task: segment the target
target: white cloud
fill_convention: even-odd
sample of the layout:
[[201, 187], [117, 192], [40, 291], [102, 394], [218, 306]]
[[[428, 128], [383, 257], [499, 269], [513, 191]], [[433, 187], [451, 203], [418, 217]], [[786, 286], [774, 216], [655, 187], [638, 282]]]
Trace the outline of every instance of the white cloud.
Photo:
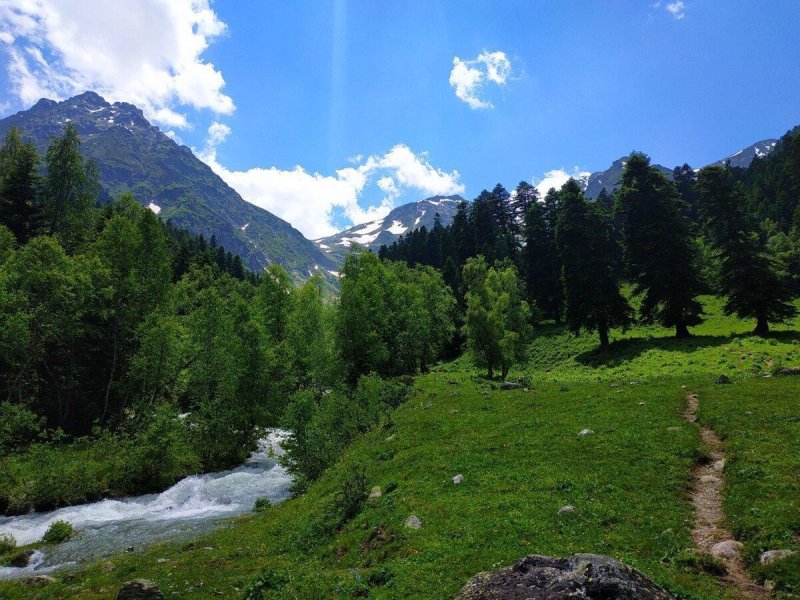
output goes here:
[[[203, 160], [247, 201], [267, 210], [289, 222], [311, 240], [324, 237], [340, 230], [333, 222], [334, 210], [339, 208], [353, 225], [382, 218], [395, 206], [395, 202], [404, 191], [412, 190], [427, 195], [463, 193], [464, 189], [458, 171], [446, 172], [431, 165], [426, 153], [416, 154], [403, 144], [398, 144], [384, 154], [359, 160], [357, 164], [339, 169], [332, 176], [309, 172], [300, 166], [290, 170], [282, 170], [275, 167], [256, 167], [242, 171], [230, 170], [217, 161], [216, 146], [231, 131], [225, 126], [215, 122], [209, 129], [205, 148], [196, 154]], [[367, 190], [378, 192], [384, 197], [375, 205], [364, 207], [359, 203]]]
[[563, 168], [547, 171], [541, 179], [534, 178], [534, 185], [542, 198], [552, 187], [558, 190], [571, 178], [578, 180], [587, 179], [591, 173], [587, 171], [580, 171], [579, 167], [574, 167], [571, 173]]
[[201, 57], [210, 44], [225, 32], [226, 27], [210, 7], [209, 0], [139, 0], [122, 4], [105, 0], [0, 0], [0, 41], [4, 43], [8, 59], [7, 68], [12, 91], [21, 103], [28, 105], [43, 97], [61, 99], [88, 90], [96, 91], [110, 101], [128, 101], [142, 108], [148, 118], [173, 128], [186, 128], [189, 124], [180, 107], [208, 109], [218, 114], [230, 114], [235, 108], [232, 99], [222, 92], [225, 83], [221, 73]]
[[680, 20], [684, 18], [685, 14], [686, 6], [684, 0], [675, 0], [666, 4], [666, 9], [675, 19]]
[[463, 60], [458, 57], [454, 57], [453, 64], [449, 79], [449, 83], [454, 89], [457, 97], [468, 104], [473, 109], [486, 109], [493, 108], [493, 103], [480, 98], [479, 94], [488, 81], [501, 86], [505, 85], [511, 74], [511, 64], [505, 53], [501, 51], [490, 52], [484, 51], [473, 60]]

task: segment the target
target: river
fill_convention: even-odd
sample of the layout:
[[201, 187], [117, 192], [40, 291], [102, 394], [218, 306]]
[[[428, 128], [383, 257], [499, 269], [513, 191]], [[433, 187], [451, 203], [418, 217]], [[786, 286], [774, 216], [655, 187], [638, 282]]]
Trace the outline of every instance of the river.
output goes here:
[[191, 538], [222, 525], [225, 519], [252, 511], [256, 499], [267, 496], [273, 504], [289, 498], [292, 478], [276, 458], [282, 453], [281, 443], [288, 434], [280, 430], [272, 430], [266, 438], [260, 440], [258, 448], [242, 466], [227, 471], [186, 477], [164, 492], [117, 500], [107, 500], [62, 508], [55, 511], [0, 518], [0, 535], [12, 535], [19, 545], [29, 544], [40, 540], [50, 525], [55, 521], [64, 520], [72, 524], [76, 532], [72, 539], [59, 545], [43, 547], [33, 555], [27, 568], [0, 567], [0, 578], [13, 578], [50, 572], [62, 568], [73, 568], [118, 552], [136, 550], [156, 542], [171, 541]]

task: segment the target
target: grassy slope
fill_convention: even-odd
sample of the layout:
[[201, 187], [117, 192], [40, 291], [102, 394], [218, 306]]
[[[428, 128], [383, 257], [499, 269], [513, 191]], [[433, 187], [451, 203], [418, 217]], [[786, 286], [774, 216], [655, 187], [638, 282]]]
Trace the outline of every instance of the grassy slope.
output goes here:
[[[113, 595], [123, 581], [137, 577], [153, 578], [168, 595], [199, 597], [235, 597], [264, 567], [289, 579], [280, 598], [350, 597], [367, 590], [372, 598], [451, 597], [473, 573], [512, 563], [526, 553], [565, 554], [582, 551], [609, 553], [639, 568], [684, 598], [735, 598], [709, 576], [689, 573], [674, 558], [690, 545], [691, 510], [686, 491], [698, 444], [697, 429], [680, 419], [685, 389], [701, 388], [701, 419], [719, 427], [741, 476], [729, 469], [726, 509], [733, 528], [747, 538], [768, 535], [771, 542], [795, 530], [797, 457], [786, 458], [799, 436], [796, 398], [800, 380], [753, 378], [775, 364], [800, 364], [798, 337], [785, 333], [765, 341], [743, 335], [752, 325], [719, 316], [717, 301], [708, 299], [709, 321], [694, 330], [700, 337], [687, 341], [661, 339], [667, 332], [653, 328], [633, 330], [619, 337], [608, 357], [591, 352], [595, 340], [547, 329], [531, 348], [531, 360], [515, 376], [529, 376], [533, 391], [500, 392], [479, 377], [464, 359], [418, 379], [419, 393], [392, 415], [391, 423], [357, 441], [339, 464], [303, 496], [188, 545], [163, 545], [140, 553], [113, 558], [114, 570], [98, 565], [35, 591], [16, 584], [0, 583], [3, 597], [106, 598]], [[344, 469], [353, 463], [365, 464], [370, 486], [397, 483], [396, 491], [371, 501], [356, 519], [332, 538], [314, 538], [308, 526], [318, 515], [322, 501], [333, 493]], [[746, 473], [758, 466], [771, 493], [755, 488]], [[424, 521], [420, 531], [405, 530], [402, 523], [412, 512]], [[742, 433], [753, 429], [747, 410], [763, 416], [758, 435]], [[706, 385], [719, 373], [729, 374], [734, 386]], [[575, 513], [557, 515], [563, 504], [575, 505]], [[463, 473], [464, 483], [455, 487], [449, 478]], [[576, 434], [586, 426], [596, 433], [582, 438]], [[753, 497], [760, 498], [757, 512], [751, 511]], [[784, 399], [765, 404], [768, 395]], [[780, 547], [799, 547], [796, 539]]]

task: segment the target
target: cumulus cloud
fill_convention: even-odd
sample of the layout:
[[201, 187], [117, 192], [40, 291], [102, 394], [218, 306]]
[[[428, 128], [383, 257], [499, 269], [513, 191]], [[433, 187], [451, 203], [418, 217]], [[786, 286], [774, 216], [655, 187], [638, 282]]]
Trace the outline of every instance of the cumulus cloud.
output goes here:
[[571, 173], [563, 168], [550, 170], [545, 173], [541, 179], [534, 178], [534, 185], [542, 198], [552, 187], [558, 190], [571, 178], [578, 180], [587, 179], [591, 172], [586, 171], [581, 171], [578, 167], [574, 167]]
[[[209, 129], [205, 148], [196, 154], [203, 160], [247, 201], [267, 210], [289, 222], [311, 240], [330, 235], [340, 230], [334, 223], [334, 210], [339, 209], [352, 224], [370, 221], [384, 217], [395, 205], [399, 197], [408, 190], [427, 195], [463, 193], [464, 188], [458, 171], [447, 172], [431, 165], [427, 153], [416, 154], [406, 145], [398, 144], [382, 155], [375, 155], [350, 162], [354, 165], [342, 168], [330, 175], [309, 172], [299, 165], [290, 171], [271, 167], [256, 167], [241, 171], [228, 169], [217, 160], [216, 145], [231, 131], [225, 126], [215, 122]], [[369, 206], [362, 206], [366, 192], [373, 192], [382, 197], [377, 203]]]
[[458, 57], [454, 57], [449, 82], [453, 88], [457, 97], [468, 104], [473, 109], [489, 109], [494, 107], [490, 101], [481, 98], [480, 93], [488, 82], [502, 87], [506, 84], [511, 74], [511, 64], [505, 53], [501, 51], [490, 52], [484, 51], [473, 60], [464, 60]]
[[685, 14], [686, 6], [684, 0], [676, 0], [666, 4], [666, 9], [675, 19], [680, 20], [684, 18]]
[[180, 108], [208, 109], [217, 114], [230, 114], [235, 108], [232, 99], [222, 91], [225, 84], [222, 73], [202, 57], [210, 44], [225, 32], [226, 27], [209, 5], [209, 0], [139, 0], [122, 5], [105, 0], [0, 0], [0, 41], [7, 56], [7, 68], [11, 90], [22, 104], [30, 104], [42, 97], [60, 99], [88, 90], [96, 91], [110, 101], [128, 101], [142, 108], [149, 119], [173, 128], [185, 128], [190, 124]]

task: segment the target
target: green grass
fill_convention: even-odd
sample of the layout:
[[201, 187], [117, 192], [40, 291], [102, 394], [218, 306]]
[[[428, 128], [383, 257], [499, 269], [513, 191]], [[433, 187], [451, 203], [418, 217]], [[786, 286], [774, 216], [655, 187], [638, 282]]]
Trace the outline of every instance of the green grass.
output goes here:
[[[737, 539], [745, 542], [745, 558], [759, 579], [775, 581], [777, 590], [800, 594], [800, 377], [787, 376], [735, 383], [729, 386], [705, 386], [700, 389], [699, 420], [717, 431], [723, 439], [727, 456], [725, 471], [726, 487], [724, 508], [728, 524]], [[794, 557], [762, 569], [758, 563], [761, 552], [773, 549], [791, 549], [799, 552]]]
[[[510, 375], [527, 382], [530, 391], [498, 391], [496, 382], [486, 382], [464, 357], [417, 379], [418, 392], [385, 423], [351, 445], [341, 460], [301, 497], [231, 522], [231, 526], [188, 544], [168, 544], [112, 558], [113, 570], [99, 562], [82, 572], [58, 576], [58, 582], [35, 590], [18, 583], [0, 583], [2, 598], [111, 598], [126, 579], [152, 578], [168, 597], [239, 597], [258, 576], [263, 588], [280, 587], [270, 598], [451, 598], [474, 573], [507, 565], [530, 553], [562, 555], [585, 551], [610, 554], [638, 568], [685, 600], [737, 598], [737, 593], [703, 571], [709, 561], [686, 556], [691, 543], [692, 508], [688, 496], [691, 468], [700, 455], [698, 428], [681, 420], [686, 391], [700, 389], [700, 419], [718, 428], [731, 458], [725, 508], [732, 528], [746, 540], [749, 561], [764, 547], [798, 547], [787, 542], [797, 533], [798, 427], [800, 412], [796, 400], [800, 379], [760, 377], [778, 366], [800, 364], [798, 337], [785, 328], [766, 340], [747, 335], [753, 324], [721, 316], [716, 299], [706, 299], [709, 318], [692, 340], [672, 340], [659, 328], [637, 328], [615, 336], [609, 353], [594, 352], [594, 336], [575, 337], [555, 327], [543, 328], [530, 350], [530, 360]], [[354, 465], [364, 465], [369, 486], [394, 487], [394, 491], [368, 501], [361, 513], [337, 533], [325, 534], [318, 526], [345, 473]], [[789, 590], [794, 562], [766, 574]], [[407, 530], [402, 524], [413, 513], [423, 521], [421, 530]], [[731, 386], [713, 385], [713, 378], [724, 373], [735, 382]], [[575, 506], [574, 513], [557, 513], [566, 503]], [[465, 482], [456, 486], [450, 478], [462, 473]], [[584, 438], [576, 434], [586, 427], [596, 432]]]

